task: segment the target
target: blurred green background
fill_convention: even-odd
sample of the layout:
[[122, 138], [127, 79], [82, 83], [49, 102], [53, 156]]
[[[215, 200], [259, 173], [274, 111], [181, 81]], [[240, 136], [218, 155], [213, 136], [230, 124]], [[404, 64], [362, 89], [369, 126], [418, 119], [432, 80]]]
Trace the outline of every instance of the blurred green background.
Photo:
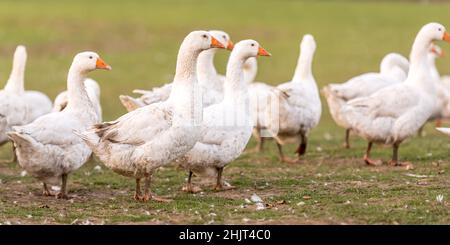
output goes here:
[[[14, 1], [0, 1], [0, 80], [6, 81], [9, 75], [13, 53], [17, 44], [27, 45], [28, 55], [25, 88], [43, 91], [53, 99], [59, 91], [65, 90], [67, 72], [73, 57], [78, 52], [88, 50], [97, 51], [113, 68], [112, 72], [96, 71], [89, 75], [101, 84], [104, 120], [112, 120], [126, 112], [117, 97], [121, 94], [130, 94], [134, 88], [148, 89], [171, 81], [174, 72], [176, 57], [180, 43], [186, 34], [197, 29], [219, 29], [228, 32], [234, 41], [251, 38], [260, 42], [273, 56], [260, 59], [257, 80], [277, 84], [291, 79], [295, 68], [302, 36], [307, 33], [314, 35], [317, 43], [317, 51], [313, 63], [313, 73], [320, 87], [332, 82], [342, 82], [358, 74], [378, 70], [380, 60], [386, 53], [395, 51], [408, 56], [414, 38], [421, 26], [431, 21], [440, 22], [450, 28], [450, 3], [421, 1], [326, 1], [260, 0], [237, 1], [186, 0], [126, 1], [113, 0], [45, 1], [18, 0]], [[300, 165], [279, 164], [274, 143], [267, 143], [268, 151], [262, 154], [244, 154], [225, 169], [225, 178], [238, 188], [234, 191], [215, 193], [206, 188], [206, 193], [199, 195], [185, 194], [179, 190], [185, 181], [186, 173], [167, 167], [155, 176], [154, 190], [157, 194], [170, 195], [176, 200], [170, 204], [138, 203], [131, 199], [135, 181], [120, 176], [105, 168], [101, 172], [94, 169], [99, 163], [92, 160], [70, 176], [69, 193], [74, 198], [69, 202], [40, 196], [41, 184], [29, 176], [22, 177], [20, 167], [15, 163], [0, 166], [0, 223], [82, 223], [88, 220], [95, 223], [276, 223], [336, 224], [349, 223], [366, 224], [431, 223], [448, 224], [450, 215], [450, 188], [449, 139], [435, 131], [432, 124], [427, 125], [424, 138], [413, 138], [401, 145], [400, 159], [414, 162], [416, 169], [412, 171], [389, 167], [371, 168], [364, 165], [361, 159], [366, 143], [356, 137], [352, 137], [353, 149], [342, 150], [343, 133], [330, 118], [324, 99], [320, 126], [312, 131], [308, 152]], [[243, 201], [253, 193], [257, 193], [272, 207], [256, 213], [254, 206]], [[223, 74], [229, 52], [223, 51], [218, 53], [216, 62], [218, 70]], [[386, 160], [391, 156], [391, 149], [376, 147], [373, 152], [374, 157]], [[450, 74], [450, 57], [436, 61], [441, 74]], [[2, 158], [10, 157], [10, 146], [0, 148]], [[292, 155], [296, 146], [286, 146], [286, 153]], [[438, 42], [445, 51], [450, 49], [449, 44]], [[443, 195], [443, 201], [437, 201], [438, 195]], [[253, 139], [248, 146], [253, 147], [255, 143]]]
[[[10, 70], [13, 51], [17, 44], [24, 44], [28, 47], [29, 58], [26, 73], [26, 88], [41, 90], [52, 98], [65, 87], [66, 74], [72, 58], [79, 51], [92, 50], [98, 52], [113, 68], [112, 72], [95, 71], [90, 75], [100, 82], [105, 119], [112, 119], [125, 112], [117, 98], [119, 94], [130, 94], [133, 88], [149, 88], [170, 81], [173, 74], [179, 44], [186, 34], [195, 29], [221, 29], [229, 33], [234, 41], [250, 38], [257, 40], [274, 55], [269, 59], [260, 59], [257, 80], [278, 84], [291, 78], [296, 64], [301, 37], [306, 33], [314, 34], [317, 44], [317, 51], [314, 61], [314, 75], [321, 86], [331, 82], [341, 82], [359, 73], [377, 70], [380, 59], [387, 53], [394, 51], [408, 55], [414, 36], [423, 24], [434, 21], [450, 25], [450, 4], [425, 4], [408, 2], [350, 1], [294, 1], [290, 0], [272, 1], [223, 1], [191, 0], [177, 1], [173, 0], [139, 1], [98, 0], [94, 1], [0, 1], [0, 78], [6, 82]], [[228, 52], [219, 52], [216, 64], [219, 71], [224, 72]], [[437, 62], [442, 74], [450, 74], [449, 61], [442, 59]], [[445, 51], [447, 44], [441, 44]]]

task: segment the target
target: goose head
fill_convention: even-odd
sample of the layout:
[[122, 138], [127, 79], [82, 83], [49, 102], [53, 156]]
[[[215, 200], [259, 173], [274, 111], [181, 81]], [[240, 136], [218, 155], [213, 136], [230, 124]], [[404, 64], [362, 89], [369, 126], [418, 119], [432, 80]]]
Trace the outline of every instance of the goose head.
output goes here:
[[316, 48], [316, 43], [313, 36], [309, 34], [305, 34], [307, 35], [304, 35], [302, 40], [300, 44], [300, 47], [302, 51], [303, 52], [307, 50], [311, 51], [309, 52], [314, 52]]
[[14, 55], [14, 62], [17, 62], [23, 60], [26, 62], [27, 56], [27, 54], [26, 47], [22, 45], [18, 45], [16, 48]]
[[260, 45], [257, 41], [249, 39], [250, 40], [244, 40], [239, 42], [235, 45], [233, 50], [232, 53], [237, 54], [243, 59], [245, 60], [251, 57], [264, 56], [271, 56], [271, 54], [264, 49]]
[[182, 46], [187, 47], [188, 49], [200, 51], [207, 50], [213, 48], [225, 48], [225, 46], [208, 32], [206, 31], [193, 31], [186, 36], [183, 42]]
[[419, 32], [419, 35], [422, 36], [431, 42], [433, 40], [441, 40], [445, 41], [450, 42], [450, 36], [447, 32], [445, 27], [441, 24], [437, 23], [429, 23], [425, 25], [424, 25]]
[[86, 73], [94, 70], [99, 69], [111, 70], [112, 68], [102, 60], [98, 54], [94, 52], [90, 52], [89, 51], [85, 52], [79, 53], [74, 57], [74, 59], [72, 63], [72, 67], [76, 67], [77, 70], [82, 73]]
[[209, 33], [215, 38], [223, 44], [226, 49], [231, 50], [233, 50], [234, 46], [234, 44], [231, 39], [229, 35], [226, 32], [217, 30], [210, 30]]

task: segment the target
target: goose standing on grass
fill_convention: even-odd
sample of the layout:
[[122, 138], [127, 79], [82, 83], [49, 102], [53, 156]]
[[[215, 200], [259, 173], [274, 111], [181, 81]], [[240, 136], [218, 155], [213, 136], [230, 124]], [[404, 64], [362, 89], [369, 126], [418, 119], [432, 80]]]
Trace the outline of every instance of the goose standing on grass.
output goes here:
[[[98, 119], [97, 123], [102, 122], [102, 110], [100, 102], [100, 87], [96, 81], [90, 78], [88, 78], [84, 81], [84, 85], [91, 102], [93, 105], [95, 109]], [[54, 101], [53, 111], [61, 111], [67, 106], [68, 102], [68, 95], [67, 90], [58, 94]]]
[[[24, 86], [24, 76], [27, 57], [26, 48], [20, 45], [15, 50], [12, 69], [10, 76], [4, 89], [0, 91], [0, 146], [8, 142], [7, 132], [11, 130], [12, 127], [26, 124], [31, 122], [40, 116], [49, 113], [51, 110], [52, 103], [48, 97], [42, 93], [37, 91], [25, 91]], [[13, 145], [13, 158], [10, 160], [3, 160], [0, 162], [14, 162], [16, 158]]]
[[347, 101], [357, 98], [366, 97], [387, 86], [401, 82], [405, 80], [407, 76], [409, 67], [409, 61], [402, 55], [395, 53], [388, 53], [382, 60], [380, 64], [380, 72], [378, 73], [373, 72], [360, 75], [353, 78], [341, 84], [330, 84], [323, 88], [322, 91], [327, 102], [331, 116], [338, 126], [345, 128], [345, 139], [344, 148], [350, 148], [349, 138], [351, 129], [349, 124], [346, 120], [341, 110]]
[[76, 55], [69, 70], [67, 80], [68, 102], [67, 106], [63, 111], [50, 113], [40, 117], [31, 123], [23, 126], [17, 126], [13, 127], [13, 131], [8, 133], [9, 138], [14, 142], [19, 165], [31, 175], [43, 182], [44, 195], [51, 195], [46, 184], [55, 185], [61, 185], [61, 190], [56, 196], [59, 198], [67, 198], [67, 181], [68, 175], [83, 165], [88, 159], [92, 152], [89, 148], [73, 131], [82, 131], [97, 122], [97, 115], [94, 107], [91, 102], [84, 86], [84, 82], [88, 73], [96, 69], [112, 69], [95, 52], [83, 52]]
[[[223, 98], [223, 83], [226, 77], [218, 73], [214, 65], [214, 57], [219, 49], [215, 48], [203, 51], [199, 56], [197, 63], [197, 74], [199, 85], [202, 90], [203, 98], [203, 105], [208, 106], [220, 102]], [[127, 110], [131, 111], [143, 106], [158, 102], [164, 101], [168, 99], [170, 94], [173, 82], [159, 87], [155, 88], [150, 91], [144, 90], [133, 90], [134, 93], [142, 94], [141, 98], [134, 98], [130, 96], [123, 95], [119, 96], [122, 103]], [[225, 46], [228, 50], [232, 50], [234, 45], [228, 34], [222, 31], [208, 31], [212, 36]]]
[[[166, 199], [157, 197], [150, 192], [150, 185], [154, 172], [160, 167], [168, 164], [187, 153], [202, 136], [199, 125], [202, 119], [202, 106], [200, 90], [197, 80], [197, 60], [200, 53], [211, 48], [224, 48], [223, 44], [213, 37], [206, 31], [193, 31], [185, 37], [180, 47], [177, 59], [176, 72], [169, 98], [164, 101], [139, 108], [124, 115], [114, 121], [98, 124], [80, 135], [103, 163], [117, 173], [129, 177], [136, 178], [136, 186], [135, 199], [145, 201], [152, 199], [158, 201], [169, 201]], [[140, 182], [141, 178], [145, 180], [144, 189], [144, 194], [141, 193]]]
[[217, 177], [215, 190], [220, 190], [234, 188], [231, 186], [223, 186], [222, 175], [224, 167], [237, 158], [242, 152], [247, 144], [250, 137], [253, 125], [249, 111], [249, 98], [246, 79], [243, 72], [245, 62], [249, 57], [264, 56], [269, 56], [271, 55], [254, 40], [245, 40], [237, 43], [231, 54], [228, 62], [224, 87], [224, 98], [220, 103], [212, 105], [204, 109], [204, 120], [202, 126], [202, 137], [188, 153], [176, 161], [189, 171], [189, 175], [187, 185], [182, 189], [188, 192], [197, 192], [201, 189], [192, 185], [191, 180], [193, 173], [201, 173], [206, 172], [211, 173], [211, 171], [204, 171], [211, 168]]
[[[285, 156], [282, 150], [282, 146], [288, 143], [300, 143], [296, 151], [298, 158], [305, 153], [307, 146], [308, 136], [310, 132], [319, 122], [321, 115], [321, 102], [317, 85], [312, 73], [312, 64], [313, 58], [316, 48], [316, 44], [312, 35], [307, 34], [303, 38], [300, 47], [301, 51], [292, 81], [281, 84], [272, 89], [268, 92], [276, 95], [279, 104], [278, 115], [271, 115], [269, 120], [265, 121], [265, 116], [270, 114], [271, 107], [269, 100], [265, 100], [267, 104], [261, 104], [261, 98], [252, 98], [253, 102], [257, 102], [253, 109], [253, 115], [257, 115], [257, 122], [254, 132], [258, 141], [260, 142], [258, 148], [261, 148], [265, 138], [260, 136], [259, 131], [265, 128], [272, 134], [277, 143], [279, 153], [280, 161], [290, 163], [299, 162]], [[251, 96], [259, 96], [262, 94], [251, 93]]]
[[401, 163], [398, 159], [398, 149], [401, 143], [409, 137], [417, 133], [418, 129], [426, 122], [431, 115], [436, 102], [436, 94], [435, 85], [430, 74], [430, 69], [428, 59], [429, 48], [433, 40], [441, 40], [450, 41], [450, 36], [443, 25], [436, 23], [429, 23], [422, 27], [418, 33], [413, 44], [410, 56], [410, 69], [406, 80], [402, 83], [395, 84], [378, 91], [368, 97], [354, 99], [348, 102], [343, 108], [343, 113], [350, 124], [352, 129], [359, 135], [368, 141], [368, 146], [364, 158], [365, 164], [374, 165], [379, 165], [381, 161], [375, 161], [370, 158], [370, 152], [373, 143], [380, 143], [393, 146], [393, 155], [389, 165], [411, 167], [411, 163]]

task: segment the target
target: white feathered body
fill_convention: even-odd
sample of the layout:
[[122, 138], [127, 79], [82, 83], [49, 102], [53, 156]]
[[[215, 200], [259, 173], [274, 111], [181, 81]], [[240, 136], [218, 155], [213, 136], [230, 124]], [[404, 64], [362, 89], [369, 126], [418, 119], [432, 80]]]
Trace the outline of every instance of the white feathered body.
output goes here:
[[384, 57], [380, 64], [380, 73], [373, 72], [362, 74], [352, 78], [346, 82], [339, 84], [330, 84], [323, 88], [323, 93], [327, 101], [327, 102], [331, 116], [338, 126], [349, 129], [350, 127], [349, 123], [345, 121], [345, 116], [343, 115], [341, 110], [343, 105], [350, 100], [369, 96], [383, 88], [399, 83], [405, 80], [407, 76], [409, 61], [401, 55], [394, 53], [390, 53]]
[[[312, 129], [318, 125], [321, 115], [321, 103], [317, 86], [313, 78], [309, 81], [289, 82], [280, 85], [276, 87], [280, 94], [279, 107], [279, 118], [273, 117], [268, 126], [269, 131], [275, 131], [279, 124], [278, 133], [275, 137], [280, 144], [293, 143], [298, 143], [300, 140], [299, 134], [308, 135]], [[273, 120], [279, 120], [277, 122]]]
[[196, 126], [180, 125], [178, 126], [173, 124], [173, 106], [169, 101], [165, 101], [145, 106], [128, 113], [119, 118], [115, 121], [96, 125], [95, 127], [84, 133], [84, 138], [89, 146], [105, 165], [121, 175], [138, 178], [142, 178], [146, 174], [151, 173], [158, 168], [171, 162], [191, 149], [200, 137], [200, 131]]
[[13, 126], [23, 125], [23, 124], [31, 121], [31, 113], [28, 105], [23, 99], [23, 93], [19, 94], [9, 93], [1, 89], [0, 94], [0, 143], [2, 144], [7, 142], [8, 140], [6, 133], [11, 130]]
[[246, 101], [238, 100], [225, 100], [221, 103], [210, 106], [204, 109], [204, 122], [202, 128], [202, 137], [186, 155], [177, 160], [183, 167], [199, 174], [206, 172], [206, 175], [211, 175], [216, 172], [215, 169], [224, 167], [242, 154], [251, 136], [253, 125], [250, 117], [248, 95]]
[[13, 139], [16, 149], [19, 165], [31, 175], [39, 179], [45, 183], [58, 185], [62, 174], [67, 174], [81, 167], [89, 158], [92, 152], [89, 148], [73, 131], [84, 131], [97, 120], [96, 115], [92, 114], [87, 111], [83, 114], [74, 112], [70, 110], [65, 110], [61, 112], [54, 112], [43, 116], [39, 118], [32, 123], [27, 125], [13, 127], [15, 132], [10, 133], [10, 137]]
[[343, 113], [354, 131], [362, 137], [371, 142], [387, 144], [391, 144], [404, 141], [407, 138], [415, 134], [418, 130], [428, 119], [431, 115], [436, 102], [435, 97], [411, 84], [396, 84], [381, 90], [368, 97], [355, 99], [348, 102], [343, 109]]
[[321, 115], [321, 103], [318, 88], [312, 72], [312, 62], [316, 47], [313, 36], [308, 34], [304, 36], [300, 45], [301, 51], [298, 60], [296, 69], [292, 80], [274, 87], [260, 83], [258, 83], [250, 87], [250, 93], [252, 104], [253, 119], [256, 119], [255, 126], [255, 131], [265, 129], [276, 139], [279, 144], [296, 143], [300, 142], [301, 138], [308, 135], [311, 130], [318, 125]]

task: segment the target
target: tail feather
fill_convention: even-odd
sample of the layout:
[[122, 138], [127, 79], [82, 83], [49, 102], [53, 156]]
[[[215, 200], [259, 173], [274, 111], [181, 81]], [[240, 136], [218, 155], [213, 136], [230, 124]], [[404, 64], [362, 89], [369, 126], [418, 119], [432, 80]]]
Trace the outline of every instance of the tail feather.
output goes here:
[[326, 86], [322, 89], [322, 93], [327, 100], [327, 101], [330, 107], [331, 105], [332, 104], [342, 106], [345, 104], [345, 100], [341, 99], [337, 93], [336, 95], [336, 91], [332, 89], [333, 88], [329, 85], [327, 86]]
[[93, 150], [97, 147], [100, 141], [100, 137], [96, 134], [95, 129], [90, 129], [84, 132], [80, 132], [75, 130], [72, 132], [79, 137]]
[[122, 104], [128, 111], [132, 111], [137, 109], [137, 108], [141, 107], [141, 104], [134, 98], [130, 96], [124, 95], [120, 95], [119, 98]]
[[103, 138], [106, 131], [109, 130], [109, 127], [118, 123], [118, 121], [114, 121], [110, 122], [107, 122], [96, 124], [93, 126], [94, 132], [99, 138]]
[[332, 84], [330, 84], [322, 88], [322, 94], [327, 98], [333, 96], [333, 97], [337, 96], [336, 91], [335, 92], [332, 88]]
[[16, 148], [26, 149], [27, 148], [35, 147], [37, 144], [37, 142], [30, 136], [26, 134], [19, 133], [19, 132], [12, 131], [7, 133], [8, 137], [12, 140]]
[[143, 95], [148, 93], [152, 91], [147, 90], [137, 89], [136, 89], [132, 91], [134, 93]]

